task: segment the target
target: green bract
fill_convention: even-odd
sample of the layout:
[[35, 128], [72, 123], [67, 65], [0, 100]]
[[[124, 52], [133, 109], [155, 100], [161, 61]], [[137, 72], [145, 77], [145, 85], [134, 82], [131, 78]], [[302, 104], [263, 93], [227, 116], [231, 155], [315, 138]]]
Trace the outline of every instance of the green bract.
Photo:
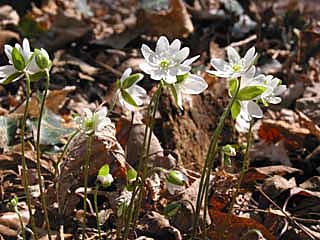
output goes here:
[[177, 214], [179, 209], [181, 208], [181, 204], [178, 202], [173, 202], [169, 204], [164, 208], [164, 215], [168, 217], [172, 217], [176, 215]]
[[231, 113], [232, 119], [236, 119], [239, 114], [241, 110], [241, 105], [239, 101], [236, 101], [232, 104], [231, 109]]
[[185, 182], [185, 176], [179, 171], [175, 170], [171, 170], [168, 174], [167, 176], [167, 180], [170, 184], [171, 183], [175, 185], [183, 186]]
[[13, 64], [15, 68], [16, 69], [20, 71], [24, 70], [24, 69], [26, 65], [25, 61], [23, 56], [17, 48], [13, 48], [11, 54]]
[[34, 51], [35, 56], [35, 60], [38, 67], [43, 70], [46, 69], [50, 69], [52, 64], [51, 60], [49, 58], [48, 54], [43, 49], [39, 50], [40, 49], [35, 49], [35, 53]]
[[242, 100], [240, 101], [251, 100], [261, 95], [267, 88], [263, 86], [247, 86], [243, 88], [238, 92], [237, 99]]
[[130, 184], [135, 181], [137, 177], [137, 173], [135, 169], [131, 168], [127, 171], [127, 179], [129, 183]]
[[135, 74], [133, 74], [126, 78], [123, 83], [122, 85], [122, 89], [126, 89], [132, 86], [140, 79], [141, 79], [141, 74], [137, 73]]
[[98, 173], [98, 176], [104, 176], [104, 177], [108, 175], [110, 170], [110, 168], [108, 164], [104, 164], [106, 165], [103, 165], [100, 169]]

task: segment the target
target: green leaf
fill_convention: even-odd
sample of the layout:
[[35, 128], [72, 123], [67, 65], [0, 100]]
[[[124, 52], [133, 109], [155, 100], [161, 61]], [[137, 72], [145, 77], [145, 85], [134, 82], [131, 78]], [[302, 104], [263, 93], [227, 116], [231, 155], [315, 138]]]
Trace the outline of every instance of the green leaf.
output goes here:
[[120, 79], [117, 79], [115, 84], [117, 89], [120, 89], [121, 87], [121, 83]]
[[176, 84], [179, 83], [183, 82], [184, 80], [188, 78], [189, 74], [187, 73], [183, 75], [177, 75], [176, 77], [177, 79]]
[[4, 85], [8, 84], [15, 80], [19, 77], [23, 75], [25, 73], [21, 72], [16, 72], [12, 74], [7, 77], [2, 83]]
[[249, 100], [251, 100], [262, 94], [267, 88], [263, 86], [248, 86], [243, 88], [242, 88], [239, 92], [237, 96], [238, 100], [244, 101]]
[[11, 53], [13, 64], [15, 68], [16, 69], [20, 71], [24, 69], [25, 68], [25, 64], [26, 64], [23, 56], [17, 48], [13, 48]]
[[173, 202], [169, 204], [164, 208], [164, 212], [163, 212], [166, 217], [171, 217], [175, 216], [178, 212], [178, 211], [181, 207], [181, 204], [178, 202]]
[[241, 110], [241, 106], [239, 101], [236, 101], [232, 104], [231, 109], [231, 113], [232, 119], [236, 119], [239, 114]]
[[124, 90], [121, 90], [121, 94], [124, 100], [128, 103], [136, 107], [138, 106], [137, 104], [128, 92]]
[[234, 79], [230, 79], [229, 84], [229, 91], [231, 96], [234, 96], [238, 87], [239, 82], [238, 79], [232, 78]]
[[110, 168], [108, 164], [104, 164], [106, 165], [103, 165], [100, 169], [98, 173], [98, 176], [107, 176], [109, 174], [110, 170]]
[[31, 82], [35, 82], [39, 80], [44, 78], [46, 75], [44, 71], [39, 71], [39, 72], [32, 74], [29, 75], [30, 79]]
[[130, 183], [136, 180], [137, 176], [137, 173], [135, 169], [131, 168], [127, 171], [127, 179], [129, 183]]
[[141, 74], [137, 73], [135, 74], [133, 74], [129, 76], [129, 77], [124, 80], [122, 87], [122, 89], [126, 89], [132, 86], [141, 76]]
[[168, 173], [167, 177], [167, 181], [171, 183], [176, 185], [183, 186], [184, 184], [184, 175], [179, 171], [175, 170], [172, 170]]

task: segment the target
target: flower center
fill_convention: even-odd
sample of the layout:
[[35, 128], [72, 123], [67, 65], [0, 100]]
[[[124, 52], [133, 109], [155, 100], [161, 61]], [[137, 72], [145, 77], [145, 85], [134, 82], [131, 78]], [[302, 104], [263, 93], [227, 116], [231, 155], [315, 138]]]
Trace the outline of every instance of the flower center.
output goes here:
[[167, 70], [169, 68], [170, 62], [167, 60], [165, 59], [160, 62], [160, 66], [163, 70]]
[[84, 121], [84, 127], [89, 130], [90, 128], [90, 130], [94, 129], [95, 123], [94, 118], [91, 118]]
[[234, 64], [232, 67], [233, 71], [236, 72], [240, 72], [242, 68], [243, 67], [239, 64]]

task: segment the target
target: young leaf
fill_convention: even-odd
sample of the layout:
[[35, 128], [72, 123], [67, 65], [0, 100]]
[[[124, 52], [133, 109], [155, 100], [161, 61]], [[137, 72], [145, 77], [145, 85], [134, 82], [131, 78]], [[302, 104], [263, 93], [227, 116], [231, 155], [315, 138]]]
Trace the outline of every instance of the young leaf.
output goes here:
[[178, 202], [173, 202], [169, 204], [164, 208], [164, 215], [167, 217], [172, 217], [176, 215], [181, 206], [182, 205]]
[[128, 103], [136, 107], [138, 106], [134, 99], [131, 97], [129, 93], [124, 90], [121, 90], [121, 94], [124, 100]]
[[244, 101], [251, 100], [262, 94], [267, 88], [263, 86], [249, 86], [242, 88], [239, 92], [237, 97], [240, 101]]
[[231, 113], [232, 119], [236, 119], [239, 114], [241, 110], [241, 106], [239, 101], [236, 101], [232, 104], [231, 109]]
[[107, 176], [109, 174], [110, 168], [108, 164], [104, 164], [106, 165], [103, 165], [100, 169], [98, 173], [98, 176]]
[[137, 73], [135, 74], [133, 74], [129, 76], [129, 77], [125, 79], [122, 85], [122, 89], [126, 89], [130, 87], [134, 84], [140, 79], [141, 79], [141, 75], [143, 74]]
[[235, 96], [234, 95], [238, 87], [239, 81], [237, 79], [233, 78], [231, 80], [230, 78], [229, 85], [229, 91], [231, 96]]
[[11, 53], [13, 64], [15, 68], [16, 69], [20, 71], [24, 69], [25, 67], [25, 62], [24, 58], [20, 52], [17, 48], [13, 48]]

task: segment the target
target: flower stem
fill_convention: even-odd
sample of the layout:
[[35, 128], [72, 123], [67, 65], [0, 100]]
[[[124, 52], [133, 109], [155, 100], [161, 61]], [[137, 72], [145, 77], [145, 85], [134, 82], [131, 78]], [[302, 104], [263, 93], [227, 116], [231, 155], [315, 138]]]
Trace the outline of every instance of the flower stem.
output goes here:
[[[158, 107], [159, 102], [163, 86], [163, 83], [161, 82], [150, 102], [148, 108], [148, 121], [144, 134], [144, 139], [139, 160], [138, 165], [138, 170], [139, 174], [136, 181], [134, 185], [133, 192], [128, 209], [125, 229], [124, 232], [123, 239], [126, 240], [128, 236], [131, 224], [132, 222], [134, 227], [139, 212], [144, 192], [144, 185], [145, 177], [147, 173], [147, 166], [150, 149], [152, 134], [154, 126], [154, 122], [156, 111]], [[134, 207], [134, 201], [138, 193], [138, 199]], [[139, 183], [139, 178], [141, 180]]]
[[26, 231], [24, 223], [21, 215], [17, 207], [14, 208], [14, 209], [16, 213], [18, 216], [21, 227], [23, 239], [26, 240], [27, 240], [26, 235]]
[[50, 227], [47, 208], [46, 199], [44, 194], [44, 190], [45, 186], [43, 184], [41, 170], [40, 153], [41, 155], [40, 148], [41, 127], [41, 123], [43, 115], [45, 103], [50, 81], [50, 76], [49, 71], [46, 70], [46, 80], [45, 89], [42, 98], [40, 108], [40, 114], [38, 120], [37, 129], [36, 146], [37, 156], [36, 154], [37, 164], [37, 174], [39, 183], [40, 193], [41, 202], [42, 208], [44, 212], [44, 219], [48, 236], [48, 239], [51, 240]]
[[82, 239], [85, 239], [86, 221], [87, 209], [87, 194], [88, 180], [89, 164], [91, 152], [92, 138], [93, 138], [92, 133], [88, 135], [86, 151], [85, 165], [84, 172], [84, 211], [83, 228]]
[[22, 122], [21, 131], [21, 153], [22, 167], [23, 183], [24, 189], [26, 196], [26, 202], [27, 204], [30, 217], [31, 226], [34, 236], [36, 240], [38, 239], [38, 234], [37, 236], [36, 228], [31, 206], [31, 199], [29, 190], [28, 185], [29, 187], [29, 181], [27, 173], [27, 165], [25, 157], [25, 139], [24, 141], [25, 132], [27, 117], [29, 109], [29, 103], [31, 91], [30, 84], [30, 80], [29, 76], [26, 72], [25, 74], [26, 78], [26, 100], [24, 113]]
[[232, 212], [236, 199], [236, 198], [240, 191], [241, 184], [243, 180], [245, 174], [249, 166], [249, 150], [251, 145], [252, 137], [252, 130], [253, 122], [251, 119], [250, 123], [249, 130], [246, 137], [247, 142], [245, 151], [243, 163], [239, 179], [236, 190], [233, 195], [227, 216], [221, 228], [218, 233], [218, 238], [220, 239], [224, 239], [224, 233], [231, 216]]
[[[205, 200], [205, 207], [204, 211], [207, 211], [206, 207], [207, 209], [209, 183], [211, 172], [214, 162], [217, 151], [217, 145], [218, 139], [222, 131], [226, 118], [230, 112], [231, 108], [237, 97], [240, 87], [240, 83], [238, 83], [237, 88], [234, 95], [220, 118], [216, 129], [213, 134], [210, 142], [207, 154], [200, 179], [198, 195], [197, 196], [196, 211], [192, 233], [191, 238], [195, 239], [199, 222], [201, 206], [202, 206], [204, 195], [206, 195]], [[206, 219], [204, 219], [204, 226], [206, 223]]]
[[94, 194], [94, 204], [96, 216], [97, 227], [98, 231], [98, 239], [101, 240], [101, 230], [99, 218], [99, 213], [97, 201], [97, 195], [99, 187], [99, 182], [98, 184], [97, 182], [96, 187]]

